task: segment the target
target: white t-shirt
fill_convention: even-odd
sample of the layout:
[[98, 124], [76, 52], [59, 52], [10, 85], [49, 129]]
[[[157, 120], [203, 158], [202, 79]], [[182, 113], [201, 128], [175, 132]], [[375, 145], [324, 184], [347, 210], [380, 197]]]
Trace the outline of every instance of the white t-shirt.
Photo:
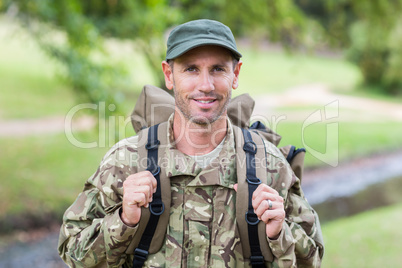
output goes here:
[[202, 168], [204, 168], [208, 166], [214, 159], [218, 157], [223, 147], [224, 142], [226, 138], [226, 136], [221, 142], [215, 149], [210, 152], [206, 154], [200, 155], [198, 155], [190, 156], [194, 159], [198, 166], [199, 166]]

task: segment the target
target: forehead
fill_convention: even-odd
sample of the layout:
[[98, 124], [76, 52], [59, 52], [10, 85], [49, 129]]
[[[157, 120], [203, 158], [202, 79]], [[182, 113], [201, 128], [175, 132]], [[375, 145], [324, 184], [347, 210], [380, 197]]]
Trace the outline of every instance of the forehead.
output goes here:
[[219, 46], [212, 46], [207, 45], [209, 46], [203, 46], [195, 48], [178, 57], [174, 60], [175, 62], [182, 63], [200, 61], [215, 61], [220, 63], [221, 64], [228, 63], [232, 62], [233, 58], [233, 56], [231, 52], [227, 49]]

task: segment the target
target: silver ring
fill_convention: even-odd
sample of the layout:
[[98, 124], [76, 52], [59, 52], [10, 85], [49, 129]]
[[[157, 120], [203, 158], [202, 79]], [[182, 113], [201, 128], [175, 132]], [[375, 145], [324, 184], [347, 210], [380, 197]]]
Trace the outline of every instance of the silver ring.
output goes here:
[[268, 209], [271, 210], [273, 205], [272, 201], [268, 199], [267, 198], [268, 203], [268, 207], [269, 205]]

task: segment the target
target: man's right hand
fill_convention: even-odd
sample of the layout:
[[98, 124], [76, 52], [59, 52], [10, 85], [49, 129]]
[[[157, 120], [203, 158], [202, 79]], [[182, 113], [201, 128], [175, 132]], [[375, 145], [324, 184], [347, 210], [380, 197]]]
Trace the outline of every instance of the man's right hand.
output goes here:
[[157, 186], [157, 182], [153, 175], [148, 171], [143, 171], [138, 173], [130, 175], [126, 179], [123, 184], [123, 202], [122, 209], [121, 218], [124, 223], [129, 226], [135, 226], [139, 222], [141, 215], [141, 206], [148, 207], [150, 202], [152, 202], [152, 197], [156, 190]]

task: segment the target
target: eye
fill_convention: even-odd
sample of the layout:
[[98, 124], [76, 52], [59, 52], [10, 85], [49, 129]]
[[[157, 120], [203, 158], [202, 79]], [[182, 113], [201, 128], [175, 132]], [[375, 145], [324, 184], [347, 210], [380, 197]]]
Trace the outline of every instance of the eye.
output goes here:
[[214, 72], [223, 72], [226, 70], [224, 68], [219, 66], [215, 66], [213, 69]]
[[196, 70], [196, 68], [194, 67], [188, 67], [188, 69], [187, 67], [185, 71], [188, 72], [195, 72]]

